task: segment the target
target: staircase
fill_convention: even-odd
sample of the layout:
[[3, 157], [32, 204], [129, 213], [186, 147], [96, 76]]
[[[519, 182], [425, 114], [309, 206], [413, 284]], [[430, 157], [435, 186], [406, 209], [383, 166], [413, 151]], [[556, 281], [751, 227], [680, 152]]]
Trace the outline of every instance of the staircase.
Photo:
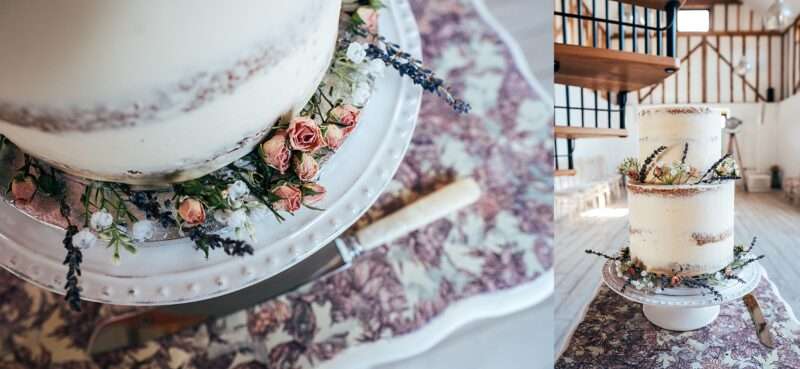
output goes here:
[[592, 138], [620, 138], [628, 135], [625, 125], [625, 110], [629, 91], [636, 91], [659, 83], [680, 69], [680, 62], [676, 57], [677, 11], [687, 0], [556, 0], [554, 60], [557, 100], [554, 133], [554, 163], [556, 176], [576, 175], [573, 156], [577, 140]]

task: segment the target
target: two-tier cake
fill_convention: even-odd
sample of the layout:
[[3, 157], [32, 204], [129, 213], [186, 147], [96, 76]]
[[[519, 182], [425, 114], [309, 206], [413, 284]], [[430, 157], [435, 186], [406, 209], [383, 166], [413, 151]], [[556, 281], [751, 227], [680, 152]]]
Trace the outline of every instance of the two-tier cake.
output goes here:
[[647, 271], [661, 274], [689, 276], [717, 272], [733, 261], [734, 255], [733, 227], [734, 223], [734, 181], [702, 181], [702, 176], [719, 161], [721, 154], [721, 128], [724, 118], [720, 111], [704, 107], [681, 106], [677, 107], [651, 107], [641, 109], [639, 114], [640, 148], [638, 161], [640, 165], [650, 164], [639, 182], [628, 181], [628, 202], [630, 210], [630, 257], [642, 264]]
[[270, 0], [243, 0], [232, 3], [207, 0], [178, 0], [153, 4], [149, 2], [82, 0], [59, 2], [36, 0], [8, 0], [0, 4], [0, 132], [25, 151], [69, 173], [98, 180], [143, 184], [176, 182], [199, 177], [233, 161], [251, 151], [261, 141], [278, 118], [296, 113], [303, 108], [327, 71], [336, 43], [341, 2], [325, 0], [286, 1]]

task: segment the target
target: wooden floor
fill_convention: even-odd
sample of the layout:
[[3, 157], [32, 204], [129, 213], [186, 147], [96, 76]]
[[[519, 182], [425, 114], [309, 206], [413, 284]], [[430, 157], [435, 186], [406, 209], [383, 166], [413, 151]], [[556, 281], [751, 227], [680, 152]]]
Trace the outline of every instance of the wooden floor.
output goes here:
[[[625, 244], [628, 238], [627, 208], [623, 199], [609, 209], [594, 212], [605, 217], [586, 216], [560, 222], [556, 225], [555, 258], [556, 283], [555, 336], [556, 349], [561, 348], [572, 326], [582, 318], [584, 308], [591, 300], [600, 281], [601, 267], [605, 259], [585, 254], [586, 248], [613, 253]], [[800, 207], [789, 205], [779, 193], [764, 193], [756, 194], [736, 192], [735, 238], [737, 243], [748, 243], [753, 236], [758, 236], [759, 242], [756, 251], [765, 254], [766, 258], [761, 261], [770, 278], [778, 287], [783, 297], [795, 312], [800, 312]]]

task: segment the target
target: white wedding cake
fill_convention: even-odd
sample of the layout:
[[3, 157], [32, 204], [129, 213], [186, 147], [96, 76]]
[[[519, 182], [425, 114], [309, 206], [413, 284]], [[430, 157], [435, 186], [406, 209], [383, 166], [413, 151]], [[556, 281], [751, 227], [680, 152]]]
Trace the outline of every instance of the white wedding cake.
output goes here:
[[[647, 271], [661, 274], [690, 276], [716, 272], [726, 267], [734, 259], [734, 181], [723, 181], [695, 184], [694, 180], [675, 185], [653, 184], [650, 173], [644, 183], [628, 183], [628, 200], [630, 211], [630, 255], [632, 259], [642, 263]], [[639, 113], [640, 144], [639, 163], [645, 163], [650, 155], [662, 145], [667, 148], [652, 161], [683, 163], [687, 173], [692, 172], [696, 178], [714, 165], [721, 158], [721, 128], [724, 118], [720, 111], [704, 107], [682, 106], [678, 107], [650, 107], [641, 109]]]
[[59, 2], [39, 0], [8, 0], [0, 3], [0, 133], [29, 153], [69, 173], [100, 180], [142, 184], [174, 182], [198, 177], [225, 165], [250, 152], [279, 118], [301, 110], [326, 73], [336, 42], [341, 1], [323, 0], [288, 1], [272, 0], [241, 0], [230, 3], [212, 0], [176, 0], [164, 2], [77, 0]]

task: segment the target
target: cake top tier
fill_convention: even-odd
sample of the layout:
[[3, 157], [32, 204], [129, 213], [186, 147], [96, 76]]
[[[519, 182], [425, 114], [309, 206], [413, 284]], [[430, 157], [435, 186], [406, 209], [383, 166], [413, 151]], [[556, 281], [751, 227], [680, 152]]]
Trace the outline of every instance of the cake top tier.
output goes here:
[[[0, 102], [29, 109], [62, 108], [66, 109], [124, 105], [136, 102], [143, 104], [168, 101], [181, 91], [221, 73], [221, 77], [237, 73], [236, 68], [247, 70], [259, 64], [272, 64], [295, 47], [308, 31], [317, 28], [308, 26], [319, 22], [321, 0], [308, 1], [246, 0], [227, 2], [208, 0], [180, 0], [160, 2], [155, 6], [152, 2], [83, 0], [56, 2], [41, 0], [11, 0], [0, 3]], [[221, 78], [208, 83], [226, 84], [231, 82]]]
[[639, 132], [639, 161], [642, 162], [660, 146], [667, 146], [666, 151], [659, 156], [659, 161], [667, 163], [681, 160], [684, 152], [684, 146], [688, 144], [685, 163], [702, 171], [712, 166], [721, 156], [722, 148], [721, 137], [724, 118], [721, 110], [713, 109], [707, 106], [702, 106], [682, 105], [684, 106], [660, 106], [640, 108], [638, 116]]

